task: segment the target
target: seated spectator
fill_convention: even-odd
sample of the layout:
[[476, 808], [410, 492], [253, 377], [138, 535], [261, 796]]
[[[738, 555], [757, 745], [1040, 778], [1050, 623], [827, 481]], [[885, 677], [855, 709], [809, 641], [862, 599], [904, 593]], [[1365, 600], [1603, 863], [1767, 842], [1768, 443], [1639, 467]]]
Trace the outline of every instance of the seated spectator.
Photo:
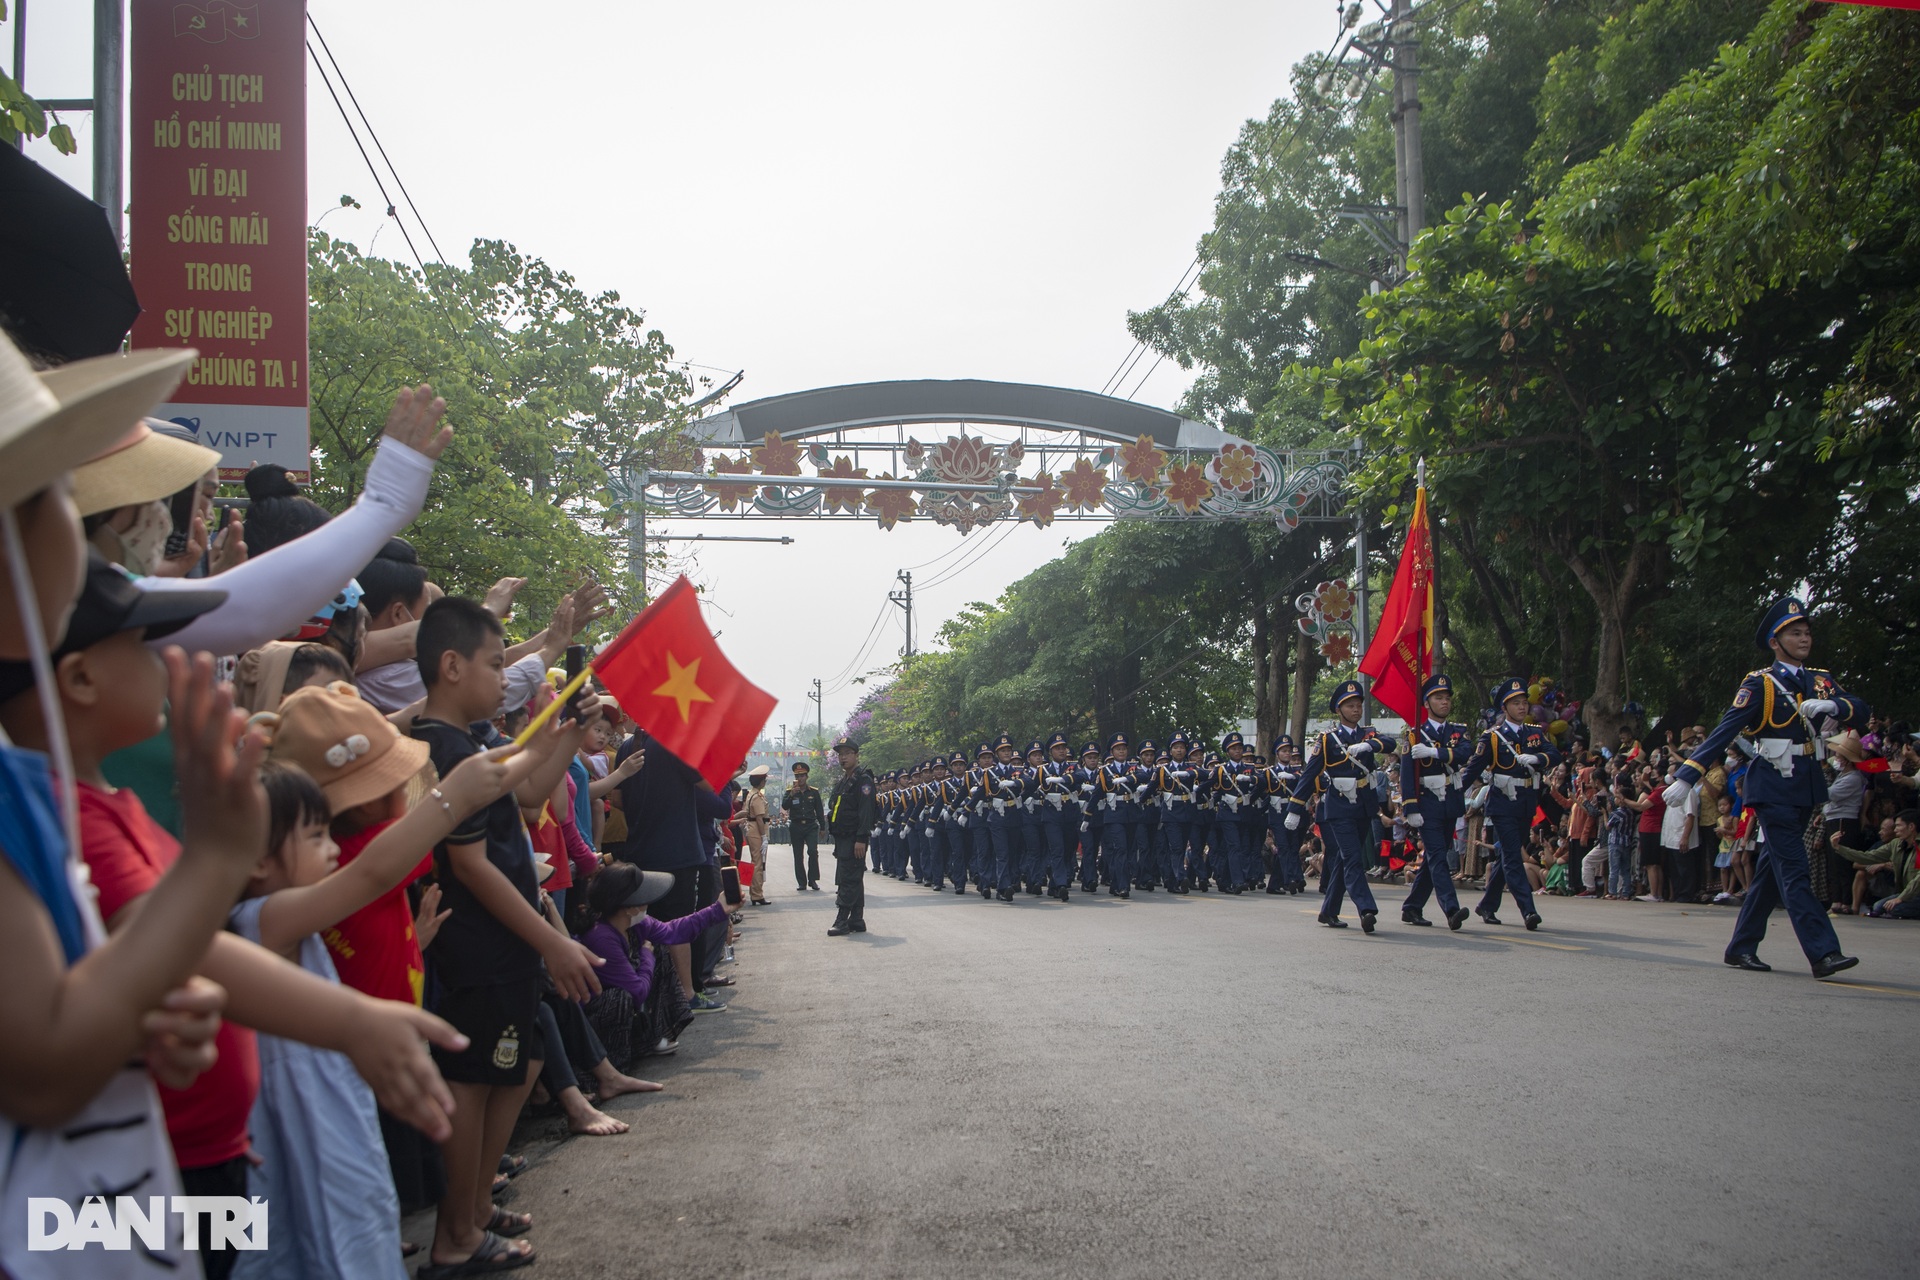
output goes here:
[[1883, 841], [1870, 849], [1861, 849], [1836, 841], [1833, 846], [1837, 853], [1859, 867], [1855, 897], [1856, 909], [1862, 905], [1869, 889], [1874, 890], [1867, 914], [1907, 919], [1920, 918], [1920, 865], [1916, 865], [1916, 845], [1920, 843], [1920, 810], [1908, 809], [1891, 819]]
[[726, 920], [727, 907], [718, 900], [695, 912], [665, 922], [646, 915], [646, 906], [661, 900], [672, 891], [676, 877], [673, 873], [647, 872], [626, 863], [616, 863], [598, 873], [588, 890], [588, 910], [593, 922], [578, 940], [606, 961], [601, 971], [603, 991], [587, 1003], [587, 1013], [616, 1063], [625, 1063], [638, 1053], [670, 1053], [690, 1014], [677, 1014], [673, 1008], [679, 980], [670, 964], [656, 982], [656, 950], [690, 943], [699, 933]]

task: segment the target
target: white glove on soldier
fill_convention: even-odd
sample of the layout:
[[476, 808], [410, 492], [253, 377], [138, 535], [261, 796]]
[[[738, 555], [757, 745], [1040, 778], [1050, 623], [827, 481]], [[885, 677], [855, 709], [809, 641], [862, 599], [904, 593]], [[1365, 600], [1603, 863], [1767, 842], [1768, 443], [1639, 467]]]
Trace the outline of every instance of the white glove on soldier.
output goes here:
[[1372, 753], [1373, 749], [1372, 743], [1367, 741], [1361, 741], [1346, 746], [1346, 751], [1349, 756], [1367, 755]]
[[1289, 813], [1284, 820], [1285, 828], [1291, 831], [1298, 830], [1301, 824], [1301, 819], [1299, 814], [1295, 813]]
[[1428, 742], [1416, 742], [1411, 749], [1411, 754], [1415, 759], [1424, 760], [1436, 759], [1439, 754], [1438, 749]]
[[1837, 716], [1840, 709], [1838, 704], [1833, 700], [1817, 699], [1803, 699], [1800, 704], [1801, 713], [1806, 717], [1821, 716]]
[[1424, 815], [1417, 811], [1409, 810], [1405, 815], [1405, 820], [1410, 828], [1419, 829], [1424, 826]]
[[1530, 768], [1536, 767], [1541, 763], [1541, 759], [1538, 755], [1530, 753], [1524, 753], [1517, 756], [1518, 762]]

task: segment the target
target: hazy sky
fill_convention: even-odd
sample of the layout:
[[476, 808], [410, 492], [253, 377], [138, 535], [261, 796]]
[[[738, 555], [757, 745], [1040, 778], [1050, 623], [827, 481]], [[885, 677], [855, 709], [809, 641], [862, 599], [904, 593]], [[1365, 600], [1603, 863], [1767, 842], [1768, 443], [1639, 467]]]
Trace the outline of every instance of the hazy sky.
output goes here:
[[[474, 237], [501, 238], [644, 310], [685, 360], [747, 375], [733, 402], [837, 383], [916, 377], [976, 377], [1100, 390], [1130, 347], [1125, 312], [1155, 304], [1178, 282], [1210, 220], [1220, 160], [1242, 125], [1286, 91], [1289, 67], [1332, 42], [1337, 12], [1329, 0], [1029, 0], [948, 7], [883, 3], [723, 0], [679, 5], [603, 0], [535, 7], [495, 0], [311, 0], [310, 9], [440, 246], [457, 260]], [[789, 521], [684, 522], [667, 532], [793, 534], [794, 546], [704, 546], [692, 572], [708, 589], [709, 617], [739, 667], [782, 699], [768, 732], [814, 719], [808, 684], [849, 667], [902, 567], [924, 582], [960, 561], [958, 532], [919, 521], [898, 527]], [[390, 258], [408, 254], [322, 84], [309, 74], [310, 208], [326, 229]], [[1015, 529], [990, 554], [915, 598], [919, 637], [1101, 526]], [[91, 5], [35, 0], [29, 7], [28, 89], [42, 97], [87, 95]], [[1165, 363], [1136, 397], [1170, 407], [1188, 376]], [[91, 121], [72, 116], [83, 156], [54, 166], [85, 189]], [[865, 665], [885, 663], [902, 643], [895, 609]], [[844, 682], [824, 700], [830, 729], [864, 690]], [[12, 26], [0, 23], [0, 60], [11, 63]], [[366, 207], [328, 212], [346, 192]]]

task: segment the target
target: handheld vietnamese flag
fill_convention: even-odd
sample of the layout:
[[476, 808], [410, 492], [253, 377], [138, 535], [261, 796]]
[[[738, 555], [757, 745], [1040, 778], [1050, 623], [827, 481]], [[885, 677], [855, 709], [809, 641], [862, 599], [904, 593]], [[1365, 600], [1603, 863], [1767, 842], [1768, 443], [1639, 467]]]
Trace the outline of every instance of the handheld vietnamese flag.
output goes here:
[[682, 575], [594, 658], [591, 668], [625, 711], [666, 750], [698, 771], [717, 790], [725, 785], [753, 745], [776, 705], [776, 699], [741, 676], [719, 649], [700, 612], [693, 584]]
[[1432, 673], [1434, 633], [1434, 556], [1424, 479], [1422, 474], [1402, 555], [1378, 628], [1358, 668], [1374, 680], [1372, 696], [1412, 725], [1420, 722], [1421, 686]]

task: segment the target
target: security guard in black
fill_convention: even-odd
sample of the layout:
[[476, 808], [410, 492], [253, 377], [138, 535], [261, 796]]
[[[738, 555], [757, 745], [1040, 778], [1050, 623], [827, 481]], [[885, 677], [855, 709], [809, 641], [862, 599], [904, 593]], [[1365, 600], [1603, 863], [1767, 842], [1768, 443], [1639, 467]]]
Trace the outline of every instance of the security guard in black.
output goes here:
[[864, 881], [868, 839], [878, 822], [875, 779], [859, 762], [859, 745], [843, 737], [834, 744], [841, 771], [828, 803], [828, 833], [832, 836], [838, 915], [829, 932], [830, 937], [866, 932], [864, 917]]

